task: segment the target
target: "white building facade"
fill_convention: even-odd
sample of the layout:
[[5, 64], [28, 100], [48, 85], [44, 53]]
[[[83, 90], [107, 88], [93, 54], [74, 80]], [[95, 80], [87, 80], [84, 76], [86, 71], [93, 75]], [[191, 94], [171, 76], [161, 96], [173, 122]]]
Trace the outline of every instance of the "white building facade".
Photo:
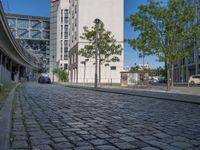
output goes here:
[[[69, 78], [70, 82], [77, 83], [93, 83], [95, 75], [95, 60], [91, 59], [87, 60], [78, 54], [78, 51], [86, 45], [89, 44], [88, 41], [83, 41], [80, 37], [84, 31], [83, 29], [85, 26], [90, 27], [94, 26], [94, 20], [98, 18], [104, 23], [106, 30], [111, 31], [118, 44], [121, 44], [122, 48], [125, 48], [123, 43], [124, 39], [124, 0], [62, 0], [53, 0], [57, 2], [52, 2], [51, 7], [57, 7], [57, 11], [51, 11], [52, 26], [50, 36], [50, 42], [52, 53], [52, 58], [56, 57], [52, 62], [54, 68], [59, 65], [59, 62], [62, 62], [61, 51], [60, 52], [61, 47], [59, 46], [62, 40], [60, 39], [62, 32], [58, 29], [63, 25], [60, 21], [60, 13], [62, 9], [68, 9], [68, 15], [69, 19], [68, 26], [68, 39], [69, 59], [68, 66]], [[101, 83], [120, 83], [120, 72], [123, 71], [124, 61], [124, 52], [122, 51], [119, 62], [108, 62], [101, 64]], [[56, 8], [51, 8], [52, 10]], [[55, 22], [57, 19], [57, 23]]]
[[[105, 25], [105, 29], [111, 31], [118, 43], [122, 45], [122, 49], [124, 47], [123, 43], [124, 37], [124, 0], [70, 0], [70, 40], [69, 44], [70, 48], [69, 56], [70, 60], [69, 65], [69, 74], [71, 82], [80, 83], [86, 82], [87, 83], [94, 83], [95, 71], [94, 59], [89, 59], [85, 64], [80, 62], [85, 62], [86, 58], [81, 57], [78, 53], [79, 50], [84, 47], [84, 45], [88, 44], [88, 41], [83, 41], [80, 37], [84, 31], [83, 28], [86, 26], [90, 27], [94, 25], [94, 20], [97, 18], [101, 20]], [[101, 83], [120, 83], [120, 72], [123, 71], [124, 59], [124, 51], [120, 57], [119, 55], [120, 61], [118, 62], [106, 62], [101, 65]]]
[[51, 5], [50, 28], [50, 70], [50, 74], [52, 74], [53, 70], [57, 68], [61, 68], [67, 71], [68, 71], [68, 62], [69, 56], [68, 58], [69, 52], [69, 1], [65, 0], [51, 0]]

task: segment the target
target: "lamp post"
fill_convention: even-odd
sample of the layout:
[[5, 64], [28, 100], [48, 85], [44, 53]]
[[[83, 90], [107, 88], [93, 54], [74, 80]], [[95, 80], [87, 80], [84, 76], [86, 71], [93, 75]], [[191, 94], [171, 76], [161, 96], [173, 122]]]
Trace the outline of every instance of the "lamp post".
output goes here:
[[86, 71], [86, 62], [90, 61], [88, 60], [90, 59], [85, 59], [85, 61], [83, 61], [80, 63], [84, 65], [84, 80], [83, 78], [84, 82], [83, 80], [83, 85], [85, 85], [85, 81]]
[[98, 62], [98, 32], [100, 20], [98, 18], [94, 20], [96, 31], [96, 38], [95, 43], [96, 41], [96, 46], [95, 61], [95, 80], [94, 87], [97, 88], [97, 84], [98, 80], [97, 82], [98, 78], [97, 80], [98, 74], [97, 76]]

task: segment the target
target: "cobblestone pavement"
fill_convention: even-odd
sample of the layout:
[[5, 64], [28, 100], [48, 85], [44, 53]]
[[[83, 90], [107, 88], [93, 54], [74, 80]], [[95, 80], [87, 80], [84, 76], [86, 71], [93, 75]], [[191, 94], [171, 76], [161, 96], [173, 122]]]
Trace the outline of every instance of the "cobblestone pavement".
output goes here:
[[69, 88], [57, 85], [45, 85], [34, 83], [28, 83], [22, 92], [17, 93], [14, 104], [13, 118], [13, 122], [11, 134], [11, 149], [18, 149], [49, 150], [51, 149], [62, 150], [91, 150], [95, 149], [100, 150], [132, 150], [136, 149], [147, 150], [157, 150], [161, 149], [172, 150], [178, 150], [182, 149], [193, 150], [200, 150], [200, 105], [189, 104], [177, 102], [164, 101], [141, 97], [99, 92], [80, 89]]

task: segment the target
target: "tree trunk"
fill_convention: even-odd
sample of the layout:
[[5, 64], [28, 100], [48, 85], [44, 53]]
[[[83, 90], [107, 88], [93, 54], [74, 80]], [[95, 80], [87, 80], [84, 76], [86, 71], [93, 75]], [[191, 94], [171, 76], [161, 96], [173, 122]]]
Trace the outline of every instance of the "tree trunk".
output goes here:
[[101, 84], [101, 58], [99, 54], [99, 84]]
[[169, 58], [167, 58], [167, 91], [170, 91], [170, 75], [169, 62]]
[[171, 69], [171, 86], [174, 87], [174, 64], [172, 64]]

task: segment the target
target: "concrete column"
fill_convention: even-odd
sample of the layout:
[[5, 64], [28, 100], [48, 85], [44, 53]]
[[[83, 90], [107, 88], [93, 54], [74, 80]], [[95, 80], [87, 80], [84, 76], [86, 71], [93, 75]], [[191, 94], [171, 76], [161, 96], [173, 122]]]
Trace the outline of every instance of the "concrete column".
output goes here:
[[4, 54], [0, 53], [0, 64], [3, 64], [3, 55]]
[[3, 56], [2, 52], [1, 54], [0, 52], [0, 83], [2, 83], [2, 73], [3, 75], [2, 68]]

